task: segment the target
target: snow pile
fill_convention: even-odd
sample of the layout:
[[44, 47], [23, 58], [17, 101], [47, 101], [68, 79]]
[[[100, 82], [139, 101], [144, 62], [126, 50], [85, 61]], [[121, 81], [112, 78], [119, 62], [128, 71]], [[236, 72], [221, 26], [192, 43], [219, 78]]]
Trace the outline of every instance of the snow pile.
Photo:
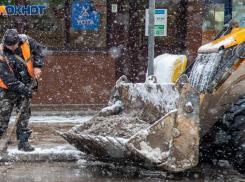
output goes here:
[[114, 114], [118, 114], [123, 107], [123, 103], [121, 101], [117, 100], [115, 103], [107, 107], [103, 108], [100, 112], [101, 115], [106, 116]]
[[217, 43], [212, 42], [202, 46], [198, 49], [198, 52], [205, 52], [218, 51], [220, 47], [224, 46], [224, 47], [231, 44], [237, 40], [232, 37], [230, 37], [226, 39]]
[[170, 152], [171, 151], [163, 152], [161, 151], [159, 147], [154, 148], [154, 149], [145, 142], [144, 141], [140, 142], [141, 151], [136, 149], [138, 152], [145, 156], [153, 162], [158, 163], [162, 162], [162, 160], [167, 158], [168, 156], [169, 158]]
[[[91, 116], [73, 116], [69, 117], [61, 116], [33, 116], [31, 117], [29, 122], [32, 123], [44, 123], [42, 122], [53, 123], [83, 123], [91, 119], [93, 117]], [[14, 122], [14, 121], [16, 117], [17, 116], [11, 116], [10, 118], [10, 122]]]
[[203, 92], [211, 82], [213, 79], [214, 74], [216, 70], [215, 70], [219, 64], [221, 60], [223, 52], [224, 51], [219, 51], [221, 52], [206, 54], [198, 54], [190, 74], [189, 81], [192, 86], [200, 92]]
[[[164, 160], [165, 160], [170, 156], [170, 152], [173, 145], [173, 140], [176, 135], [174, 130], [178, 130], [175, 128], [173, 130], [173, 135], [172, 135], [170, 140], [164, 143], [168, 146], [162, 147], [164, 146], [156, 146], [154, 142], [153, 146], [152, 143], [147, 140], [154, 137], [150, 136], [152, 134], [158, 132], [158, 130], [154, 129], [155, 131], [152, 130], [152, 128], [159, 128], [160, 125], [163, 129], [165, 126], [165, 120], [162, 119], [168, 116], [167, 115], [169, 115], [174, 112], [177, 112], [177, 110], [173, 110], [165, 116], [162, 118], [152, 126], [151, 126], [144, 130], [142, 130], [137, 133], [129, 139], [129, 146], [135, 150], [141, 155], [146, 157], [148, 159], [155, 163], [160, 163]], [[131, 140], [135, 140], [138, 141], [134, 143], [139, 143], [139, 147], [133, 146], [136, 145], [130, 142]], [[169, 121], [167, 120], [166, 120], [167, 122]]]
[[85, 165], [87, 162], [87, 160], [81, 159], [80, 158], [77, 162], [78, 164]]
[[123, 82], [115, 86], [113, 93], [110, 99], [110, 104], [113, 104], [101, 110], [101, 112], [88, 121], [80, 125], [76, 126], [71, 129], [71, 133], [75, 133], [83, 135], [102, 136], [120, 137], [121, 138], [128, 139], [136, 133], [149, 127], [153, 123], [161, 118], [169, 112], [176, 109], [179, 96], [179, 92], [175, 89], [173, 89], [174, 84], [157, 84], [152, 80], [148, 80], [147, 84], [145, 83], [135, 83], [137, 84]]
[[154, 60], [154, 74], [157, 78], [157, 83], [172, 83], [172, 77], [174, 73], [176, 61], [181, 60], [182, 64], [181, 62], [182, 66], [184, 63], [185, 65], [186, 57], [185, 55], [177, 55], [167, 54], [163, 54], [159, 56], [157, 56]]
[[162, 158], [161, 157], [161, 151], [159, 147], [158, 147], [154, 149], [151, 148], [146, 142], [142, 141], [141, 143], [140, 141], [140, 146], [142, 150], [141, 152], [144, 156], [145, 154], [147, 158], [156, 162], [161, 162]]
[[67, 149], [67, 146], [56, 146], [56, 147], [48, 149], [36, 148], [35, 149], [35, 150], [31, 152], [27, 152], [21, 151], [16, 148], [8, 148], [8, 150], [7, 151], [9, 156], [15, 156], [16, 154], [27, 155], [35, 155], [35, 154], [40, 156], [43, 155], [62, 155], [67, 157], [72, 156], [78, 159], [82, 157], [80, 156], [85, 154], [84, 153], [75, 149]]
[[127, 139], [131, 137], [134, 134], [141, 130], [146, 128], [150, 126], [150, 124], [136, 117], [129, 116], [125, 114], [121, 114], [120, 116], [116, 115], [109, 116], [105, 117], [101, 116], [101, 117], [98, 116], [93, 118], [93, 119], [88, 122], [81, 125], [76, 126], [70, 129], [76, 133], [78, 133], [82, 132], [83, 135], [108, 136], [119, 137]]
[[139, 99], [140, 98], [143, 102], [144, 103], [151, 103], [161, 111], [163, 115], [162, 116], [166, 114], [172, 110], [176, 109], [176, 105], [179, 97], [179, 93], [178, 91], [173, 89], [173, 84], [153, 84], [152, 83], [151, 88], [147, 89], [144, 84], [143, 84], [137, 83], [139, 84], [131, 84], [128, 92], [129, 98], [132, 102], [133, 104], [138, 105], [140, 104]]

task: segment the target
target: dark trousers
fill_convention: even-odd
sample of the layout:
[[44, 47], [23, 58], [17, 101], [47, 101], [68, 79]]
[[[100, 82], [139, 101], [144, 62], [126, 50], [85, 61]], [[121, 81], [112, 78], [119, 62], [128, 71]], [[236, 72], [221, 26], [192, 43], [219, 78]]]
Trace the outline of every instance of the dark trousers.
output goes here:
[[[13, 112], [14, 105], [16, 105], [16, 112], [18, 113], [19, 110], [23, 101], [23, 99], [20, 94], [17, 93], [0, 87], [0, 140], [2, 137], [3, 133], [7, 130], [11, 114], [12, 110]], [[25, 139], [28, 139], [31, 133], [31, 131], [29, 128], [29, 119], [31, 115], [30, 104], [30, 100], [27, 100], [23, 109], [17, 125], [16, 131], [17, 137], [18, 140], [24, 136]]]

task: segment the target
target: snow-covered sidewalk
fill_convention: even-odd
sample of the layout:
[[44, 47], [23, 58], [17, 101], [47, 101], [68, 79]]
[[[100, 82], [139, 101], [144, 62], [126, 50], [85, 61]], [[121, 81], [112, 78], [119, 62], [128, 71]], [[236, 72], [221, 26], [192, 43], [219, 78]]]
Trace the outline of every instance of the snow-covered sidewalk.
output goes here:
[[[81, 159], [84, 154], [72, 146], [67, 143], [64, 139], [57, 134], [57, 131], [66, 132], [74, 126], [80, 124], [89, 120], [93, 116], [73, 116], [69, 117], [65, 116], [33, 116], [30, 120], [30, 127], [33, 131], [33, 132], [30, 138], [30, 143], [35, 147], [35, 151], [31, 152], [24, 152], [17, 149], [18, 142], [15, 137], [16, 136], [12, 137], [12, 142], [7, 151], [9, 155], [1, 160], [2, 162], [13, 161], [57, 161], [73, 161]], [[5, 142], [7, 137], [5, 135], [0, 143], [1, 150]], [[11, 119], [9, 129], [11, 129], [15, 116], [12, 116]]]
[[[68, 123], [82, 123], [87, 121], [91, 118], [93, 117], [91, 116], [69, 116], [71, 117], [65, 116], [32, 116], [30, 119], [30, 123], [38, 122], [41, 123], [39, 122], [56, 123], [63, 123], [61, 122]], [[11, 116], [10, 121], [10, 122], [14, 122], [15, 118], [15, 116]]]

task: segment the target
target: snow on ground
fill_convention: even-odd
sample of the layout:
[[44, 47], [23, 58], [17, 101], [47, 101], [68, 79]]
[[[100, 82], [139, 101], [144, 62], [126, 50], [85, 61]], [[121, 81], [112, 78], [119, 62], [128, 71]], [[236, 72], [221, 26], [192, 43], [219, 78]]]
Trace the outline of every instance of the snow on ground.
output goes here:
[[[94, 116], [69, 116], [71, 117], [65, 116], [31, 116], [30, 121], [30, 123], [34, 123], [36, 122], [40, 123], [40, 122], [57, 123], [65, 122], [72, 123], [82, 123], [87, 121], [93, 117]], [[11, 116], [10, 121], [10, 122], [14, 122], [16, 116]]]
[[7, 150], [9, 155], [20, 154], [28, 155], [31, 154], [40, 154], [38, 155], [45, 154], [61, 154], [69, 156], [70, 155], [77, 156], [77, 158], [80, 158], [80, 155], [83, 154], [83, 153], [75, 148], [72, 149], [70, 145], [66, 144], [68, 145], [59, 146], [55, 146], [54, 148], [45, 149], [39, 148], [35, 148], [35, 150], [31, 152], [28, 152], [20, 151], [16, 148], [12, 148]]
[[[78, 150], [74, 147], [68, 144], [69, 143], [63, 144], [54, 142], [50, 145], [48, 144], [44, 146], [41, 143], [40, 145], [37, 141], [37, 145], [32, 145], [35, 147], [35, 151], [31, 152], [27, 152], [19, 151], [16, 146], [9, 146], [8, 150], [8, 155], [13, 157], [17, 160], [18, 160], [22, 158], [26, 158], [23, 156], [28, 156], [32, 159], [36, 161], [40, 159], [47, 158], [47, 160], [51, 158], [55, 158], [53, 159], [59, 158], [60, 160], [64, 160], [72, 158], [77, 160], [81, 158], [84, 154], [84, 153]], [[82, 123], [87, 121], [93, 117], [94, 116], [69, 116], [71, 117], [65, 116], [32, 116], [30, 119], [30, 123], [55, 123], [74, 123], [75, 126], [76, 124], [77, 123]], [[10, 122], [14, 122], [16, 116], [11, 116], [10, 121]], [[33, 156], [39, 156], [39, 158], [38, 158]]]

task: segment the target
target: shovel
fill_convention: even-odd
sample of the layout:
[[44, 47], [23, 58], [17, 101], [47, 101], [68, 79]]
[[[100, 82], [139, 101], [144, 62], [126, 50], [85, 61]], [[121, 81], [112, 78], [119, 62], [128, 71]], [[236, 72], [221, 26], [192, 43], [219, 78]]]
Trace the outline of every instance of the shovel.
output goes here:
[[17, 125], [22, 111], [26, 102], [26, 98], [25, 98], [22, 103], [19, 111], [16, 117], [13, 125], [10, 132], [9, 138], [7, 138], [7, 139], [4, 146], [2, 151], [0, 152], [5, 153], [6, 153], [8, 146], [11, 142], [11, 138], [13, 134], [14, 130]]

